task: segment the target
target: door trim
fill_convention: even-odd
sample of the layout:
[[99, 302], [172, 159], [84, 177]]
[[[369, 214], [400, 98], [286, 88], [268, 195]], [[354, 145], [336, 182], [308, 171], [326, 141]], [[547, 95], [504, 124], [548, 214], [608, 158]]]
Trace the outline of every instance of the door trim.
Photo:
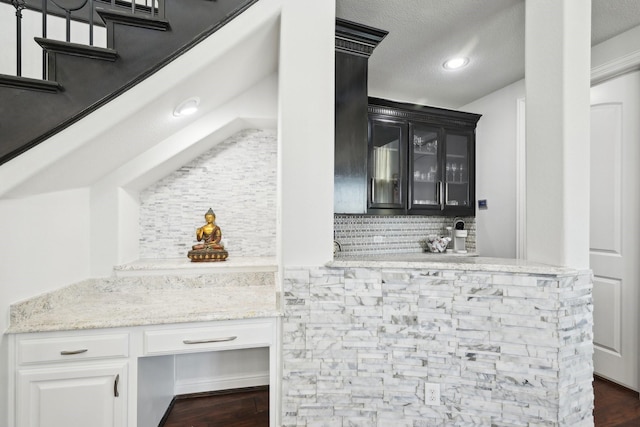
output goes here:
[[517, 124], [516, 147], [516, 161], [517, 163], [516, 172], [516, 259], [526, 259], [526, 168], [526, 124], [525, 97], [517, 98]]
[[594, 67], [591, 70], [591, 86], [626, 73], [640, 69], [640, 50], [637, 50], [619, 57], [615, 59]]

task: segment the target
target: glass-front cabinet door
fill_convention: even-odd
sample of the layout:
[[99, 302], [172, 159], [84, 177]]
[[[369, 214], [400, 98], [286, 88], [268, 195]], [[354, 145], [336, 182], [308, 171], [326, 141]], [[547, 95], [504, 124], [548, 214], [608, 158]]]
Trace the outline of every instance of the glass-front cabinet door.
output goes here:
[[409, 164], [410, 168], [409, 173], [410, 186], [409, 203], [409, 209], [441, 210], [442, 206], [443, 183], [441, 172], [441, 151], [443, 147], [439, 128], [421, 124], [411, 124], [409, 130]]
[[370, 176], [369, 193], [369, 208], [392, 209], [403, 209], [405, 205], [406, 167], [406, 123], [372, 118], [369, 123], [370, 129], [369, 162]]
[[474, 182], [469, 178], [474, 176], [473, 131], [448, 129], [415, 122], [409, 124], [409, 211], [413, 213], [428, 213], [434, 211], [440, 211], [444, 214], [462, 215], [467, 213], [473, 207], [474, 193]]
[[368, 194], [367, 213], [375, 215], [474, 216], [475, 212], [475, 127], [481, 116], [476, 114], [425, 106], [412, 105], [370, 97], [368, 109], [368, 152], [367, 163], [368, 179], [367, 188]]
[[471, 162], [472, 156], [470, 151], [472, 148], [471, 144], [472, 136], [470, 132], [459, 131], [459, 132], [448, 130], [445, 136], [446, 144], [444, 160], [444, 166], [445, 170], [444, 179], [444, 198], [446, 207], [450, 207], [455, 210], [456, 205], [462, 208], [470, 208], [473, 198], [473, 188], [471, 187], [469, 177], [473, 175], [473, 169], [474, 165]]

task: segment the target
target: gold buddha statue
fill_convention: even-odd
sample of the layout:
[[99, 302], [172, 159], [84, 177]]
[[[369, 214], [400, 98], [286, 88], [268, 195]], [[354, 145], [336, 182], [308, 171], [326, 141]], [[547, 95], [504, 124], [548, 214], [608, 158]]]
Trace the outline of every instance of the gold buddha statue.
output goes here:
[[192, 250], [187, 253], [192, 262], [204, 262], [223, 261], [227, 259], [228, 253], [221, 242], [222, 234], [220, 227], [215, 224], [215, 214], [211, 208], [205, 214], [206, 224], [196, 229], [196, 237], [198, 242], [203, 242], [192, 246]]

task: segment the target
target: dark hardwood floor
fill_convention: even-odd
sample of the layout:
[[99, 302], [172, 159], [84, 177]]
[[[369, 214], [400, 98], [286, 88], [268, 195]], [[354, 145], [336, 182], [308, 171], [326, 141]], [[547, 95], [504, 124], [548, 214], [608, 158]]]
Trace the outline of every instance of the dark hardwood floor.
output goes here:
[[205, 393], [181, 396], [176, 397], [159, 427], [269, 427], [269, 395], [268, 386], [264, 386], [218, 392]]
[[595, 377], [594, 382], [595, 410], [594, 409], [595, 427], [640, 427], [640, 402], [638, 393], [601, 378]]
[[[269, 403], [268, 386], [194, 395], [180, 396], [174, 401], [173, 406], [159, 427], [260, 427], [269, 425]], [[595, 377], [594, 382], [595, 408], [594, 413], [595, 427], [640, 427], [640, 400], [637, 393], [601, 378]]]

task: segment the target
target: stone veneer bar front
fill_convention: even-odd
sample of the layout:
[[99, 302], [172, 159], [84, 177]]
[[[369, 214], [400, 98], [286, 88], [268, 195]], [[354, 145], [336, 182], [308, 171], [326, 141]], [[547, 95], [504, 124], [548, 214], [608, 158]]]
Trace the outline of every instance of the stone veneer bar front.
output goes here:
[[[337, 260], [325, 267], [286, 268], [284, 279], [282, 426], [288, 426], [572, 426], [593, 426], [592, 353], [592, 273], [517, 261], [482, 258], [427, 258], [416, 253], [412, 258], [366, 258]], [[425, 404], [425, 383], [439, 383], [441, 392], [440, 405], [432, 406]]]

